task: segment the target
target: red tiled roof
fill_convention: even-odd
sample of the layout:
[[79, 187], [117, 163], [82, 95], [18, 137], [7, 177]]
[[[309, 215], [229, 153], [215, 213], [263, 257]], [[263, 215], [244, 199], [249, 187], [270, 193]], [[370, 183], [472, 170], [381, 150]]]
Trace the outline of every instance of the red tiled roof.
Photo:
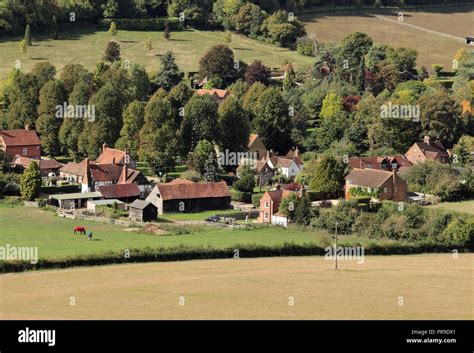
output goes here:
[[83, 162], [77, 163], [73, 162], [69, 162], [65, 165], [63, 165], [60, 169], [61, 172], [67, 173], [80, 176], [84, 176], [84, 170], [85, 160], [81, 161]]
[[393, 176], [393, 173], [389, 171], [385, 171], [372, 169], [361, 169], [355, 168], [344, 178], [347, 180], [351, 180], [353, 186], [378, 187], [382, 186], [385, 181]]
[[273, 190], [267, 191], [268, 194], [274, 203], [280, 203], [282, 199], [289, 195], [291, 195], [293, 192], [294, 191], [277, 189], [275, 190]]
[[96, 163], [101, 164], [112, 164], [115, 160], [115, 164], [122, 164], [124, 163], [125, 155], [125, 151], [120, 150], [111, 148], [105, 147], [101, 154], [99, 156], [96, 160]]
[[255, 141], [258, 137], [258, 135], [256, 134], [250, 134], [249, 139], [248, 146], [251, 146]]
[[104, 198], [108, 199], [113, 198], [120, 198], [137, 197], [141, 195], [138, 185], [134, 184], [115, 184], [117, 185], [112, 185], [98, 186], [98, 191], [102, 194]]
[[39, 162], [39, 168], [42, 169], [58, 169], [63, 165], [54, 159], [44, 159], [38, 160], [20, 156], [16, 156], [18, 157], [14, 160], [14, 164], [23, 166], [25, 168], [29, 166], [32, 161]]
[[[118, 182], [123, 169], [123, 167], [119, 165], [109, 164], [90, 164], [90, 170], [92, 177], [95, 182], [102, 181], [107, 181]], [[134, 169], [128, 168], [127, 173], [126, 183], [132, 183], [140, 172]]]
[[227, 184], [223, 181], [219, 182], [197, 183], [194, 182], [188, 183], [175, 183], [159, 184], [155, 187], [163, 200], [171, 200], [203, 198], [211, 198], [230, 197], [230, 192]]
[[3, 140], [6, 146], [23, 146], [40, 145], [41, 142], [38, 136], [34, 130], [19, 129], [17, 130], [0, 130], [0, 136]]
[[202, 96], [206, 94], [213, 95], [218, 95], [216, 96], [222, 99], [226, 97], [228, 93], [228, 91], [227, 90], [215, 89], [200, 89], [196, 91], [199, 96]]

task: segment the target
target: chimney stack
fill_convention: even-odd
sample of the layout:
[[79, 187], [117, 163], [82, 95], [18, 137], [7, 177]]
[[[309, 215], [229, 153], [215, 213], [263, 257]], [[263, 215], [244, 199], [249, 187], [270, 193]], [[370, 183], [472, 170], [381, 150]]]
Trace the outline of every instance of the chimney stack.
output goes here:
[[281, 188], [281, 186], [278, 182], [276, 185], [276, 190], [280, 190]]
[[299, 149], [297, 145], [295, 151], [294, 155], [295, 157], [299, 157]]
[[30, 129], [30, 125], [29, 124], [25, 124], [25, 130], [29, 130]]
[[106, 150], [108, 146], [107, 143], [103, 143], [102, 150], [105, 151]]
[[112, 164], [115, 165], [116, 163], [115, 164], [116, 161], [114, 156], [112, 159]]
[[267, 150], [266, 157], [267, 160], [271, 159], [270, 158], [270, 150]]
[[424, 136], [424, 142], [428, 144], [429, 145], [431, 144], [431, 140], [430, 136]]

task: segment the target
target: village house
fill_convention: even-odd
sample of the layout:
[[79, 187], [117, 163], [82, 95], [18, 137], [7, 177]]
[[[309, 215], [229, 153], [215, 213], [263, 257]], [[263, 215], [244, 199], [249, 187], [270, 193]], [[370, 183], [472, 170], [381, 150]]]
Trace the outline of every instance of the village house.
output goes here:
[[104, 143], [102, 147], [102, 152], [95, 161], [96, 164], [109, 164], [120, 165], [122, 166], [126, 164], [129, 168], [136, 169], [136, 162], [129, 154], [126, 149], [125, 151], [112, 148], [109, 148], [107, 144]]
[[45, 178], [59, 175], [59, 170], [63, 165], [54, 159], [49, 159], [45, 158], [37, 159], [30, 158], [17, 155], [12, 164], [13, 167], [18, 169], [22, 171], [28, 167], [33, 161], [38, 163], [40, 171], [41, 177]]
[[248, 151], [255, 154], [258, 160], [262, 159], [263, 158], [267, 155], [267, 150], [260, 137], [256, 134], [250, 134], [249, 138], [248, 147]]
[[161, 214], [173, 212], [192, 213], [208, 210], [215, 210], [230, 209], [231, 195], [228, 186], [224, 181], [218, 182], [194, 182], [187, 180], [177, 179], [169, 183], [157, 184], [148, 196], [146, 200], [154, 204], [158, 209], [158, 213]]
[[287, 227], [288, 223], [287, 217], [282, 214], [279, 210], [279, 206], [283, 198], [284, 198], [294, 193], [294, 191], [287, 190], [283, 190], [280, 185], [277, 185], [275, 190], [266, 191], [260, 200], [260, 205], [258, 210], [259, 214], [258, 222], [260, 223], [280, 225]]
[[142, 200], [135, 200], [134, 202], [128, 205], [129, 217], [131, 220], [144, 222], [148, 222], [157, 220], [157, 207], [150, 202]]
[[240, 173], [245, 165], [252, 165], [255, 169], [257, 176], [257, 184], [262, 185], [271, 183], [273, 177], [277, 174], [281, 174], [290, 179], [292, 179], [298, 175], [303, 169], [304, 165], [300, 157], [298, 147], [295, 150], [291, 150], [287, 155], [283, 156], [272, 155], [271, 151], [266, 151], [265, 157], [257, 161], [242, 160], [237, 170], [237, 174], [238, 178]]
[[196, 92], [197, 95], [202, 96], [207, 94], [209, 95], [219, 104], [229, 96], [230, 94], [227, 90], [217, 89], [198, 89]]
[[406, 201], [407, 197], [407, 184], [397, 175], [396, 171], [386, 171], [367, 168], [365, 169], [354, 168], [345, 178], [345, 199], [348, 200], [354, 197], [351, 193], [351, 189], [356, 188], [359, 193], [359, 196], [366, 196], [381, 200]]
[[2, 149], [9, 160], [14, 160], [18, 156], [34, 159], [40, 159], [41, 155], [41, 142], [37, 134], [34, 130], [28, 130], [27, 126], [25, 129], [9, 130], [0, 130], [0, 149]]
[[430, 160], [445, 163], [449, 163], [449, 155], [447, 150], [440, 141], [436, 141], [432, 140], [429, 136], [425, 136], [423, 142], [418, 142], [414, 143], [412, 147], [405, 153], [406, 158], [413, 164], [424, 162]]
[[126, 164], [122, 166], [114, 164], [96, 164], [90, 163], [88, 159], [86, 159], [84, 164], [83, 175], [81, 183], [81, 188], [82, 192], [88, 192], [96, 190], [100, 186], [119, 184], [137, 184], [140, 190], [144, 195], [149, 189], [149, 182], [145, 176], [140, 171], [129, 168]]

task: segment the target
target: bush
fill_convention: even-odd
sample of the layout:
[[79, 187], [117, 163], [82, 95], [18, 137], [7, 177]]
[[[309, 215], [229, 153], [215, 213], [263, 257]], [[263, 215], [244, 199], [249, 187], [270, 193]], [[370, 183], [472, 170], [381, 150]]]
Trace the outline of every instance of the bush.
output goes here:
[[252, 193], [250, 192], [243, 192], [239, 191], [233, 190], [231, 192], [231, 199], [234, 201], [249, 203], [253, 202], [252, 201]]
[[302, 55], [307, 56], [315, 56], [316, 45], [313, 39], [310, 38], [306, 36], [297, 39], [297, 52]]

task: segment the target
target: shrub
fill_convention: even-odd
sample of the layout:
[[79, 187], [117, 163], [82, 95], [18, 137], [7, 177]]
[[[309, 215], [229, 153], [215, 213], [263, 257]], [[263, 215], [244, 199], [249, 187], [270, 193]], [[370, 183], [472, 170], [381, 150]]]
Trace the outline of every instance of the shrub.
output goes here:
[[233, 190], [232, 192], [231, 190], [231, 199], [234, 201], [249, 203], [253, 202], [252, 201], [252, 193], [250, 192], [245, 192], [237, 191]]
[[315, 56], [316, 45], [314, 41], [314, 40], [309, 37], [305, 36], [306, 37], [301, 37], [297, 39], [297, 52], [302, 55], [307, 56]]

